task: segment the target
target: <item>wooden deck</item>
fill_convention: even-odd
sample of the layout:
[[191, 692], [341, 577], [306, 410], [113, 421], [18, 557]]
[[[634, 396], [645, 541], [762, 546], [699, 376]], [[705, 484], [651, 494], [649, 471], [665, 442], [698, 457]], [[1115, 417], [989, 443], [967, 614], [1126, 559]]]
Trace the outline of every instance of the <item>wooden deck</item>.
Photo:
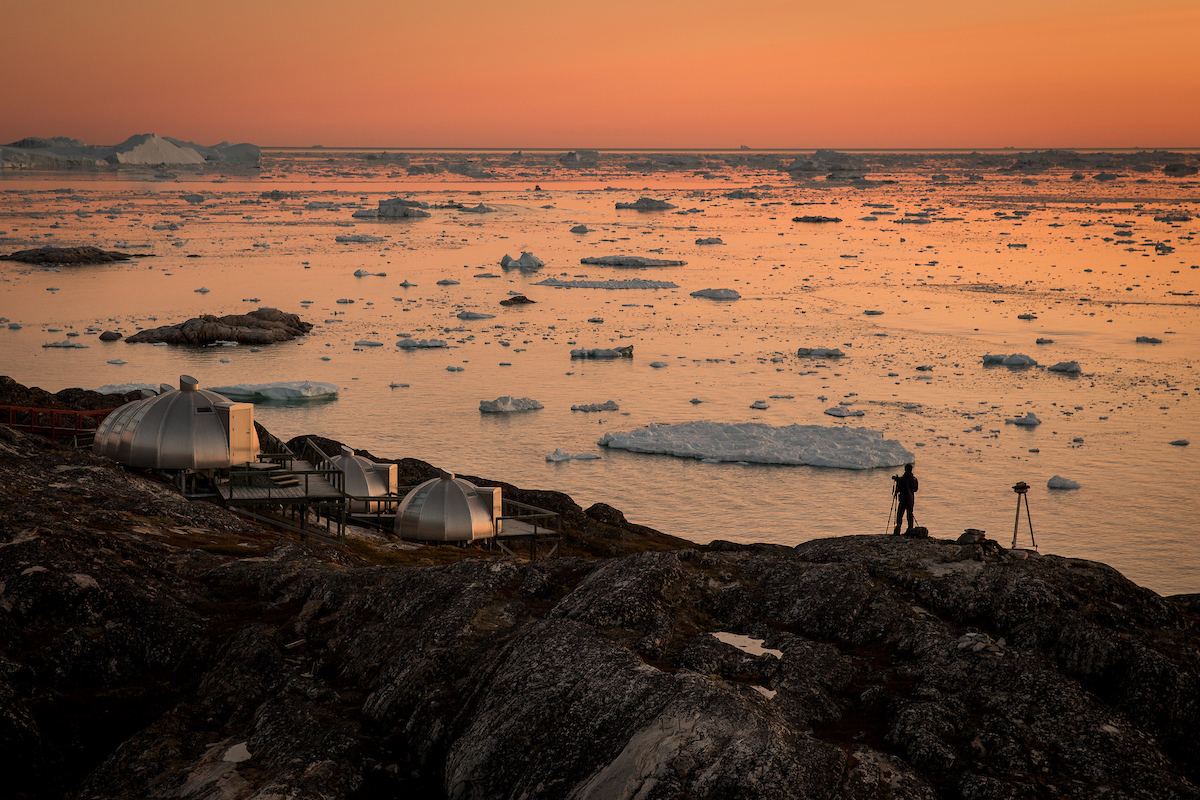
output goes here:
[[[251, 505], [267, 503], [296, 504], [341, 502], [346, 495], [330, 482], [323, 472], [317, 470], [308, 462], [297, 459], [292, 461], [290, 469], [281, 469], [269, 474], [266, 465], [256, 465], [244, 471], [232, 471], [230, 482], [216, 487], [226, 504]], [[293, 478], [297, 481], [296, 485], [278, 485], [271, 479], [270, 474]]]

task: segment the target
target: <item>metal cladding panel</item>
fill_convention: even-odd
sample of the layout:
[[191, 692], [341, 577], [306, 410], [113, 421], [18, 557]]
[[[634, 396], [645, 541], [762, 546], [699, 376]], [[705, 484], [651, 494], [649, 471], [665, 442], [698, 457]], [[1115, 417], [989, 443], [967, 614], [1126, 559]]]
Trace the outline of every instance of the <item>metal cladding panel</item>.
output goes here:
[[[360, 497], [374, 497], [385, 496], [391, 490], [381, 478], [375, 468], [376, 464], [368, 459], [350, 454], [342, 454], [322, 463], [324, 468], [340, 469], [345, 475], [345, 484], [344, 491], [349, 495]], [[380, 504], [363, 501], [351, 501], [350, 510], [354, 513], [372, 513], [379, 509]]]
[[237, 407], [219, 394], [197, 389], [195, 379], [181, 379], [182, 391], [172, 389], [157, 396], [127, 404], [105, 419], [93, 450], [130, 466], [151, 469], [206, 469], [227, 467], [231, 464], [229, 437], [216, 406], [221, 403]]
[[413, 489], [401, 504], [396, 517], [395, 532], [403, 538], [427, 541], [458, 542], [490, 537], [494, 535], [490, 497], [486, 503], [473, 484], [458, 478], [435, 478]]
[[93, 442], [93, 453], [116, 459], [122, 433], [128, 422], [141, 406], [149, 402], [152, 398], [132, 401], [121, 406], [105, 417], [98, 426]]

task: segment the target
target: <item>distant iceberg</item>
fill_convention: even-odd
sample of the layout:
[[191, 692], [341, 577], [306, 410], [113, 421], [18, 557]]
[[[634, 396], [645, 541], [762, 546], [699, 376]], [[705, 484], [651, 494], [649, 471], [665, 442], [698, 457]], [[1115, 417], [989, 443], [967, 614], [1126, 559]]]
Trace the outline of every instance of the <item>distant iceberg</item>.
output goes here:
[[484, 413], [510, 413], [537, 410], [544, 408], [543, 404], [530, 398], [514, 398], [510, 396], [502, 396], [493, 401], [480, 401], [480, 411]]
[[723, 462], [743, 461], [762, 464], [805, 465], [845, 469], [864, 469], [899, 466], [912, 461], [915, 455], [895, 440], [884, 439], [880, 433], [869, 429], [812, 425], [773, 426], [760, 423], [721, 423], [706, 421], [694, 421], [675, 425], [652, 424], [647, 428], [625, 433], [606, 433], [598, 444], [609, 448]]
[[206, 387], [211, 391], [224, 396], [232, 401], [256, 403], [261, 402], [335, 399], [339, 390], [335, 384], [321, 382], [299, 381], [256, 384], [242, 384], [227, 386]]

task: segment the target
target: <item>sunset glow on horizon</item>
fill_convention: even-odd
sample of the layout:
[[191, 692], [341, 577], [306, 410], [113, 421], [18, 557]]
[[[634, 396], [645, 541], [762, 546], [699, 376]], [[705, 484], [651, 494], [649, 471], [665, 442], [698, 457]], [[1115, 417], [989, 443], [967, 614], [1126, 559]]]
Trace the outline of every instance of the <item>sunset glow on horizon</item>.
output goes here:
[[1199, 146], [1200, 8], [1193, 0], [1151, 0], [1135, 7], [1109, 0], [1040, 3], [1018, 0], [1000, 7], [944, 2], [818, 4], [763, 0], [736, 5], [710, 0], [560, 4], [537, 0], [501, 4], [467, 0], [420, 4], [365, 0], [342, 5], [310, 2], [69, 2], [8, 8], [0, 67], [6, 73], [0, 143], [28, 136], [70, 136], [92, 144], [115, 144], [133, 134], [153, 132], [210, 145], [225, 139], [274, 146], [533, 148], [1003, 148], [1185, 148]]

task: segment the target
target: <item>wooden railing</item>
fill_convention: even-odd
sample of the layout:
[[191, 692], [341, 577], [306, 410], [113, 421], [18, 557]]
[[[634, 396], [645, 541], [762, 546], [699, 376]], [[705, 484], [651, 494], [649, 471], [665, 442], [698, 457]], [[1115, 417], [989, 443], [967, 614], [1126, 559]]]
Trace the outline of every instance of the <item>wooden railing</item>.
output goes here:
[[116, 409], [84, 411], [0, 405], [0, 423], [16, 429], [41, 435], [53, 439], [69, 437], [76, 439], [93, 437], [96, 430], [103, 419]]

